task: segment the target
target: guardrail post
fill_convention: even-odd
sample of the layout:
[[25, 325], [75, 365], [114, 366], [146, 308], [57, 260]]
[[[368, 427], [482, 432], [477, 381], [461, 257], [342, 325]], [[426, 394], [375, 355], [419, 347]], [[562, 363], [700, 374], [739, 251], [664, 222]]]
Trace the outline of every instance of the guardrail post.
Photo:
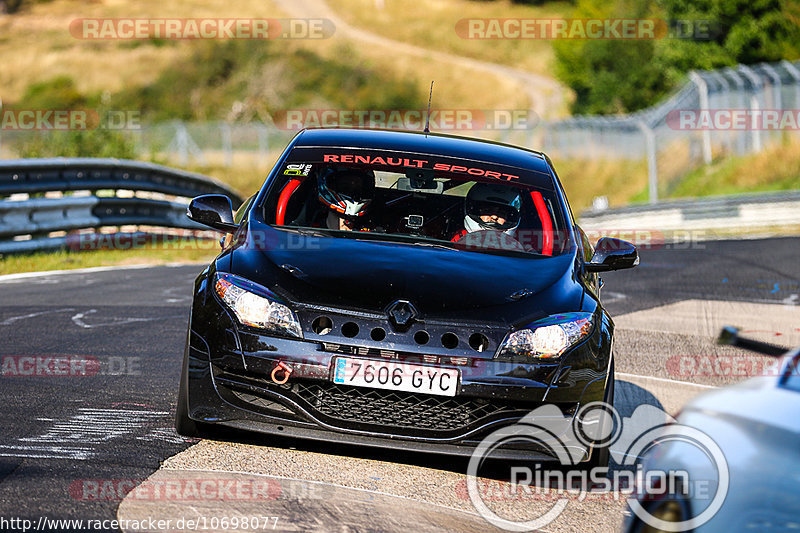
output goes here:
[[176, 122], [175, 128], [176, 130], [175, 136], [167, 148], [167, 152], [177, 152], [180, 166], [187, 166], [190, 151], [197, 161], [204, 165], [206, 164], [204, 155], [198, 146], [190, 136], [186, 127], [182, 122]]
[[[725, 76], [718, 71], [711, 71], [707, 73], [717, 80], [724, 92], [728, 108], [732, 109], [732, 94], [730, 82], [725, 77]], [[733, 135], [730, 128], [724, 133], [724, 144], [727, 152], [732, 153], [733, 151]]]
[[647, 157], [648, 169], [649, 203], [654, 204], [658, 203], [658, 187], [657, 164], [657, 157], [655, 137], [654, 131], [642, 120], [638, 120], [637, 125], [644, 135]]
[[[736, 85], [742, 111], [747, 108], [747, 103], [745, 95], [745, 83], [741, 75], [732, 68], [728, 67], [724, 71], [730, 75]], [[737, 133], [738, 154], [744, 154], [746, 151], [746, 136], [741, 133]]]
[[[772, 101], [773, 108], [779, 111], [783, 110], [782, 91], [783, 84], [780, 76], [772, 66], [766, 63], [762, 63], [760, 66], [763, 72], [767, 74], [771, 80], [773, 91], [773, 103]], [[775, 137], [779, 137], [782, 135], [778, 127], [775, 131], [765, 133], [771, 139]]]
[[[697, 86], [699, 93], [699, 99], [701, 112], [709, 113], [709, 109], [708, 86], [705, 80], [695, 71], [690, 71], [689, 76], [690, 80]], [[706, 128], [702, 130], [703, 150], [703, 159], [706, 164], [710, 164], [712, 160], [711, 133], [710, 129]]]
[[780, 77], [772, 66], [766, 63], [762, 63], [760, 66], [763, 70], [771, 79], [773, 88], [773, 104], [776, 110], [783, 110], [781, 91], [782, 89], [782, 83]]
[[753, 143], [753, 152], [760, 152], [762, 148], [761, 135], [756, 123], [756, 118], [761, 108], [758, 98], [759, 93], [763, 92], [763, 82], [750, 68], [740, 64], [738, 68], [750, 81], [753, 86], [753, 94], [750, 99], [750, 108], [752, 113], [751, 124], [751, 131]]
[[796, 108], [800, 107], [800, 70], [793, 64], [786, 60], [782, 60], [781, 64], [795, 81], [795, 99], [794, 104]]

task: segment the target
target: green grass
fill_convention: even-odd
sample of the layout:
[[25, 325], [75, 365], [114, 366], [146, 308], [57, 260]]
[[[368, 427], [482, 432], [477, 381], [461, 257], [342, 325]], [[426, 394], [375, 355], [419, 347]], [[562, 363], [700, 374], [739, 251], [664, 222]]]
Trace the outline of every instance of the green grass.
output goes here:
[[212, 241], [199, 244], [189, 241], [183, 241], [160, 247], [145, 247], [133, 250], [109, 250], [44, 252], [27, 254], [19, 254], [0, 256], [0, 275], [17, 273], [75, 269], [102, 266], [131, 265], [156, 265], [174, 263], [208, 263], [219, 253], [219, 246]]
[[689, 197], [800, 189], [800, 142], [792, 145], [784, 145], [772, 148], [754, 156], [742, 157], [730, 157], [692, 171], [677, 183], [670, 192], [669, 197]]
[[[774, 145], [755, 155], [718, 157], [712, 164], [687, 171], [682, 167], [672, 167], [676, 163], [663, 153], [659, 159], [659, 196], [660, 200], [800, 189], [800, 139], [786, 139], [780, 144]], [[562, 160], [556, 158], [554, 162], [573, 208], [576, 213], [590, 207], [594, 196], [607, 196], [611, 206], [616, 207], [634, 203], [644, 203], [649, 201], [647, 167], [644, 161], [598, 161]], [[681, 160], [683, 156], [673, 156], [674, 159]]]

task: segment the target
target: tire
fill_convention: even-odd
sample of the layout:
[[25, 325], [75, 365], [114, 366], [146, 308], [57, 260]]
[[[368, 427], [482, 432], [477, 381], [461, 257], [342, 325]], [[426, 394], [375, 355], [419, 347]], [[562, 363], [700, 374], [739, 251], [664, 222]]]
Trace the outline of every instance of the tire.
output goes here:
[[203, 432], [201, 428], [201, 424], [191, 419], [188, 413], [188, 395], [187, 391], [188, 371], [188, 334], [187, 336], [187, 347], [184, 356], [182, 368], [179, 383], [179, 387], [176, 406], [175, 421], [174, 421], [176, 432], [180, 435], [188, 437], [202, 437]]
[[[587, 470], [597, 467], [608, 467], [610, 456], [610, 449], [608, 445], [601, 447], [596, 447], [592, 449], [590, 460], [583, 464]], [[614, 401], [615, 375], [613, 355], [612, 357], [608, 377], [608, 383], [604, 395], [603, 402], [613, 407]]]

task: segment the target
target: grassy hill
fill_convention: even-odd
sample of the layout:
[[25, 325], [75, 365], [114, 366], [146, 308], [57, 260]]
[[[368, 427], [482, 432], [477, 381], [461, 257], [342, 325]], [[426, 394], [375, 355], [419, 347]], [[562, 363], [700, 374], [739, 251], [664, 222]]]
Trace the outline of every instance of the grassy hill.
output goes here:
[[566, 1], [551, 1], [524, 3], [515, 3], [508, 0], [489, 1], [457, 0], [432, 0], [408, 10], [408, 4], [396, 1], [385, 1], [382, 8], [377, 8], [375, 0], [336, 0], [334, 4], [337, 14], [350, 24], [393, 39], [432, 49], [510, 66], [554, 78], [554, 54], [550, 41], [533, 39], [465, 39], [462, 31], [457, 31], [456, 24], [463, 19], [505, 18], [548, 19], [559, 19], [569, 17], [574, 10], [574, 4]]
[[[218, 0], [181, 0], [173, 2], [142, 0], [136, 2], [53, 0], [45, 2], [29, 2], [15, 15], [0, 15], [0, 55], [3, 59], [0, 80], [4, 105], [23, 102], [32, 85], [67, 78], [73, 80], [75, 92], [89, 101], [104, 95], [123, 95], [123, 101], [161, 117], [175, 114], [185, 117], [188, 109], [197, 118], [229, 118], [231, 100], [257, 99], [273, 110], [299, 105], [332, 107], [404, 104], [424, 105], [431, 78], [438, 80], [437, 99], [439, 107], [510, 108], [526, 104], [514, 86], [497, 79], [463, 81], [469, 73], [451, 64], [390, 55], [386, 50], [354, 45], [343, 38], [255, 41], [161, 41], [83, 40], [72, 37], [68, 26], [75, 18], [129, 18], [232, 17], [280, 18], [287, 16], [271, 3], [260, 0], [236, 1], [234, 14], [230, 2]], [[221, 65], [227, 70], [224, 80], [205, 76]], [[164, 100], [164, 92], [171, 87], [175, 95]]]

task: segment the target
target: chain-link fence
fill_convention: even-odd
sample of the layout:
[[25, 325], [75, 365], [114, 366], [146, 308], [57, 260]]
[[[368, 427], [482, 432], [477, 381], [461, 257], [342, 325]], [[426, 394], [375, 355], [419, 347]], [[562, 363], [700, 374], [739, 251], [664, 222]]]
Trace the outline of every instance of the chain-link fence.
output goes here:
[[282, 151], [295, 132], [278, 129], [261, 123], [231, 124], [224, 122], [212, 122], [190, 123], [174, 121], [166, 123], [144, 126], [133, 134], [137, 152], [148, 158], [167, 161], [180, 166], [194, 165], [199, 166], [247, 166], [266, 167], [271, 164], [275, 152]]
[[605, 117], [581, 116], [542, 125], [544, 134], [541, 149], [559, 158], [596, 159], [648, 159], [650, 202], [657, 202], [659, 175], [669, 178], [679, 176], [704, 163], [711, 163], [714, 158], [732, 154], [739, 155], [759, 152], [771, 144], [785, 141], [791, 136], [798, 136], [800, 129], [800, 62], [784, 62], [689, 73], [689, 82], [664, 102], [633, 114]]
[[[506, 120], [502, 125], [495, 119], [509, 116], [509, 111], [484, 111], [464, 110], [473, 119], [450, 133], [493, 139], [542, 150], [559, 159], [606, 160], [648, 160], [650, 202], [657, 202], [659, 180], [666, 182], [718, 157], [758, 152], [777, 142], [783, 142], [800, 131], [800, 62], [784, 62], [690, 73], [688, 82], [663, 103], [632, 114], [613, 116], [578, 116], [559, 121], [540, 122], [527, 115], [523, 121]], [[267, 167], [296, 132], [291, 129], [263, 123], [233, 124], [222, 122], [189, 123], [174, 121], [125, 130], [138, 157], [181, 166], [240, 166]], [[33, 134], [46, 135], [51, 132], [6, 131], [0, 128], [0, 157], [15, 157], [14, 147]], [[416, 110], [405, 111], [418, 114]]]

